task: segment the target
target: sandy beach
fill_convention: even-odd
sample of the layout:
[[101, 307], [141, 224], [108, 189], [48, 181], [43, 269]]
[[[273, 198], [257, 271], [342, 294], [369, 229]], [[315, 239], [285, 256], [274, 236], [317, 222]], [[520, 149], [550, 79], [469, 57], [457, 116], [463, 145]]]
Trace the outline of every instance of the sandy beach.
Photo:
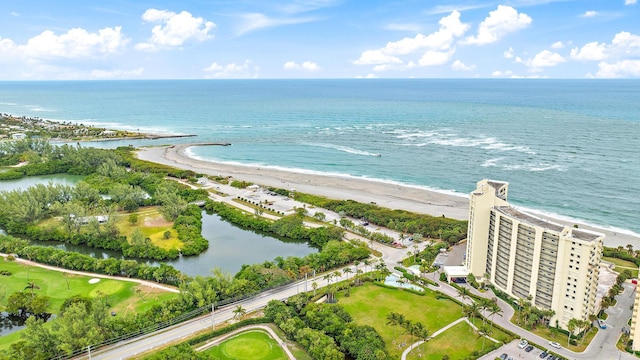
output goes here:
[[[203, 161], [189, 157], [185, 151], [195, 144], [182, 144], [169, 146], [145, 148], [138, 150], [138, 158], [210, 175], [220, 175], [267, 186], [288, 189], [338, 199], [350, 199], [360, 202], [368, 203], [373, 202], [380, 206], [395, 209], [403, 209], [414, 212], [465, 220], [468, 216], [468, 198], [445, 194], [416, 187], [388, 183], [359, 178], [300, 173], [278, 169]], [[631, 245], [640, 250], [640, 238], [630, 235], [590, 227], [586, 225], [580, 225], [580, 228], [600, 232], [606, 235], [605, 246], [613, 247]], [[553, 218], [546, 218], [555, 223], [572, 226], [575, 224]], [[469, 184], [469, 192], [475, 188], [475, 182]]]

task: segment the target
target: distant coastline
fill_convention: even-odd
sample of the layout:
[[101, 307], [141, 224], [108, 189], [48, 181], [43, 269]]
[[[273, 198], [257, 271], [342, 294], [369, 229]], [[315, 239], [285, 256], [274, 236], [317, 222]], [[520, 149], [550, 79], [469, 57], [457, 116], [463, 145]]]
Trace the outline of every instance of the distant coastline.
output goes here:
[[184, 138], [195, 137], [198, 135], [192, 134], [158, 134], [135, 131], [112, 129], [69, 122], [62, 122], [43, 119], [36, 117], [17, 116], [8, 114], [0, 114], [0, 140], [18, 140], [30, 138], [45, 138], [54, 142], [73, 142], [135, 140], [152, 140], [176, 138]]
[[[360, 178], [301, 173], [281, 169], [207, 161], [196, 159], [188, 155], [188, 149], [193, 146], [209, 145], [206, 143], [199, 144], [185, 144], [143, 148], [138, 151], [138, 158], [145, 160], [215, 176], [221, 175], [262, 185], [294, 190], [337, 199], [350, 199], [361, 202], [372, 203], [392, 209], [404, 209], [409, 211], [464, 220], [468, 220], [468, 198], [400, 184], [391, 184]], [[609, 247], [623, 246], [640, 243], [640, 237], [594, 226], [580, 224], [580, 228], [606, 234], [605, 245]], [[555, 223], [572, 227], [576, 222], [549, 216], [538, 211], [530, 213], [536, 216]]]

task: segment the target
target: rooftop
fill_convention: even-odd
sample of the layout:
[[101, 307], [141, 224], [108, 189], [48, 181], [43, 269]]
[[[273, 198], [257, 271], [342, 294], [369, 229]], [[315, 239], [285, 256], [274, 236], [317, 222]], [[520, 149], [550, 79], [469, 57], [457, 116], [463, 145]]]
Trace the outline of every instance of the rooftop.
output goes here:
[[[536, 226], [560, 233], [564, 230], [566, 226], [554, 223], [520, 211], [510, 206], [501, 206], [493, 208], [503, 214], [534, 226]], [[572, 236], [577, 239], [587, 241], [593, 241], [603, 236], [604, 235], [598, 233], [575, 229], [576, 228], [570, 228]]]

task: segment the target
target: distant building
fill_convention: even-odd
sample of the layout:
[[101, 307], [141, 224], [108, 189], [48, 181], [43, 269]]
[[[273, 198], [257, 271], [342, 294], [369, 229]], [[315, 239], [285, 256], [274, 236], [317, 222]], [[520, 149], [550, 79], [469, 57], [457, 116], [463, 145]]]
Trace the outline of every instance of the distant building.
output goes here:
[[11, 135], [12, 139], [17, 140], [26, 139], [26, 134], [22, 133], [15, 133]]
[[524, 298], [531, 297], [531, 304], [541, 309], [552, 309], [556, 314], [550, 319], [553, 325], [557, 320], [561, 327], [566, 328], [570, 318], [588, 320], [589, 315], [599, 312], [599, 305], [596, 300], [600, 260], [602, 255], [604, 234], [573, 228], [553, 223], [518, 210], [510, 206], [507, 201], [508, 183], [489, 180], [483, 180], [477, 183], [477, 189], [470, 194], [468, 237], [465, 268], [477, 278], [487, 282], [515, 298]]

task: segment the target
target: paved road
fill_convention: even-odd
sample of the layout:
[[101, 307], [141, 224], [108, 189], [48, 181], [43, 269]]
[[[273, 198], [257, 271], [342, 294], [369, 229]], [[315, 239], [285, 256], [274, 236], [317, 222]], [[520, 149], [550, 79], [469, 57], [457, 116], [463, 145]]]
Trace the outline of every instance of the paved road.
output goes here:
[[[577, 353], [564, 348], [558, 349], [547, 347], [568, 359], [587, 359], [610, 360], [619, 359], [638, 360], [635, 356], [617, 350], [616, 345], [622, 330], [626, 325], [631, 315], [630, 305], [633, 305], [635, 286], [629, 283], [624, 283], [624, 292], [615, 297], [618, 301], [616, 306], [605, 310], [609, 315], [607, 322], [609, 328], [599, 331], [585, 351], [581, 353]], [[511, 331], [521, 337], [542, 346], [547, 346], [549, 341], [509, 322], [516, 310], [504, 301], [498, 298], [498, 304], [503, 311], [502, 315], [496, 315], [492, 320], [497, 324]], [[451, 296], [460, 298], [456, 289], [447, 284], [440, 282], [441, 286], [437, 289]], [[494, 294], [490, 292], [481, 293], [475, 289], [469, 286], [470, 290], [475, 294], [488, 298], [493, 298]], [[522, 353], [522, 357], [534, 359], [539, 355], [540, 351], [529, 353]], [[510, 353], [504, 350], [490, 353], [480, 359], [495, 359], [491, 355], [500, 354], [504, 352]]]
[[270, 327], [263, 325], [250, 325], [231, 332], [212, 341], [210, 341], [196, 349], [196, 351], [202, 351], [217, 345], [222, 342], [240, 333], [256, 329], [261, 330], [266, 332], [276, 341], [286, 354], [290, 360], [296, 360], [294, 356], [285, 344], [285, 343]]

